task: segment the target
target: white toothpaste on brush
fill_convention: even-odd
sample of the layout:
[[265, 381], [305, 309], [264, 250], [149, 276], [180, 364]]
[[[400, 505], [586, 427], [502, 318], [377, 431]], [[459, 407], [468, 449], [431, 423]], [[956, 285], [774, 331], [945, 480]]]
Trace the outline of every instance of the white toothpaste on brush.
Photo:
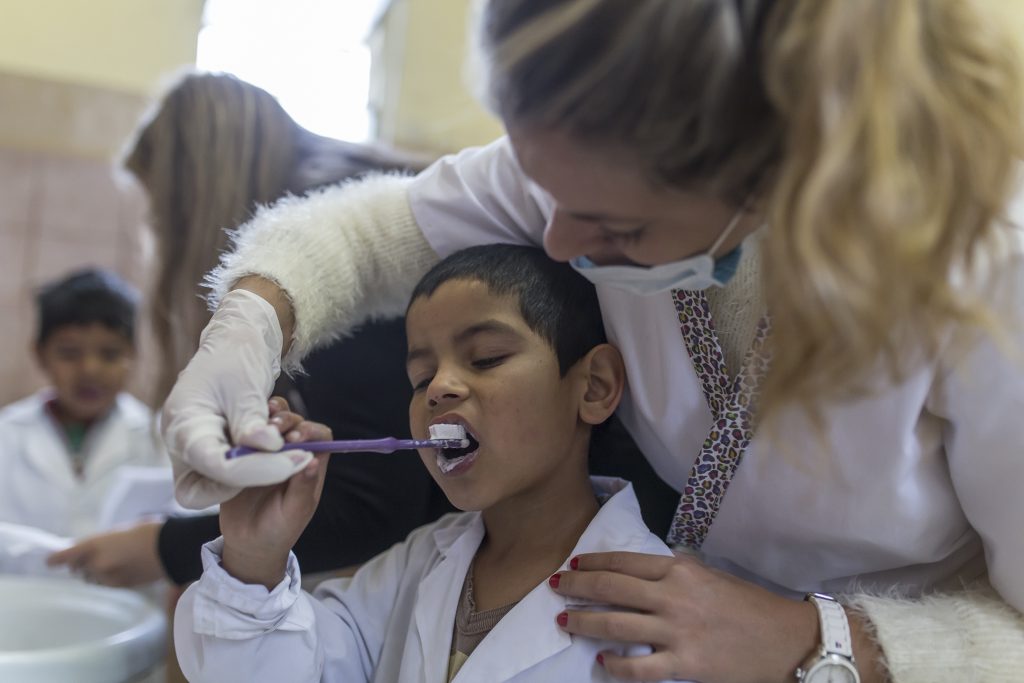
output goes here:
[[[431, 440], [459, 440], [462, 448], [469, 447], [469, 441], [466, 437], [466, 429], [461, 425], [440, 423], [429, 426], [429, 432]], [[447, 458], [439, 448], [436, 457], [436, 462], [442, 473], [447, 473], [451, 471], [470, 456], [466, 455], [454, 458]]]
[[456, 424], [448, 424], [441, 423], [428, 426], [431, 441], [432, 440], [461, 440], [461, 447], [465, 447], [469, 445], [468, 439], [466, 437], [466, 431], [464, 426]]

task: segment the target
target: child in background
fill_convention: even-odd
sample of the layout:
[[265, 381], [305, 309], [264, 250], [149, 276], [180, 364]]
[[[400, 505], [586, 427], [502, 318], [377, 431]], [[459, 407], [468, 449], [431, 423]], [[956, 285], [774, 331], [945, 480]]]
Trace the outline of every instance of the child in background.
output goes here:
[[38, 316], [35, 357], [52, 386], [0, 410], [0, 521], [44, 530], [62, 537], [77, 537], [98, 531], [101, 511], [122, 467], [129, 466], [168, 466], [155, 437], [150, 410], [123, 390], [133, 365], [136, 294], [126, 283], [107, 271], [85, 270], [45, 286], [37, 296]]
[[[670, 555], [669, 549], [645, 527], [631, 485], [621, 480], [587, 478], [587, 452], [592, 428], [607, 419], [619, 404], [625, 374], [619, 352], [606, 342], [594, 288], [567, 265], [551, 261], [537, 248], [496, 245], [466, 249], [442, 261], [419, 282], [407, 311], [408, 373], [414, 392], [409, 414], [413, 438], [427, 438], [432, 423], [460, 424], [466, 428], [471, 446], [456, 454], [423, 449], [419, 456], [452, 503], [462, 510], [415, 531], [407, 539], [368, 563], [350, 580], [323, 582], [312, 596], [301, 592], [299, 566], [289, 550], [315, 509], [323, 477], [323, 455], [283, 485], [246, 490], [221, 506], [222, 537], [203, 548], [204, 576], [185, 593], [175, 615], [175, 642], [181, 668], [190, 681], [325, 681], [528, 682], [612, 680], [596, 658], [610, 643], [572, 636], [560, 628], [568, 602], [551, 589], [576, 554], [611, 550]], [[329, 431], [287, 412], [278, 398], [271, 401], [272, 420], [291, 442], [329, 437]]]

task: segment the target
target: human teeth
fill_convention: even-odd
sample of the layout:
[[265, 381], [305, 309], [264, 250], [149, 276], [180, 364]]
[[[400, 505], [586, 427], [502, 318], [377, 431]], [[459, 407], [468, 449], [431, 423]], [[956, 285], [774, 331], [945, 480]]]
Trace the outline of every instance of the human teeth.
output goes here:
[[468, 455], [452, 459], [448, 459], [439, 453], [436, 457], [436, 462], [442, 473], [448, 473], [454, 469], [469, 457]]

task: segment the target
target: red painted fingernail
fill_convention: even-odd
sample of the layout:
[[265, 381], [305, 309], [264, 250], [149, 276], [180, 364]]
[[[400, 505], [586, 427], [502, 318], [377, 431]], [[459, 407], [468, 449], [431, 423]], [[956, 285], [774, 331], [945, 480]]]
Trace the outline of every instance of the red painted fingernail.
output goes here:
[[567, 612], [562, 612], [556, 617], [556, 621], [560, 627], [566, 627], [568, 620], [568, 616]]
[[570, 561], [569, 565], [572, 570], [577, 570], [579, 565], [579, 558], [577, 557], [573, 557]]
[[596, 660], [598, 664], [602, 666], [604, 665], [604, 660], [603, 655], [604, 654], [598, 653], [596, 657]]
[[560, 574], [557, 573], [552, 575], [549, 579], [549, 585], [553, 588], [557, 589], [559, 585], [560, 579]]

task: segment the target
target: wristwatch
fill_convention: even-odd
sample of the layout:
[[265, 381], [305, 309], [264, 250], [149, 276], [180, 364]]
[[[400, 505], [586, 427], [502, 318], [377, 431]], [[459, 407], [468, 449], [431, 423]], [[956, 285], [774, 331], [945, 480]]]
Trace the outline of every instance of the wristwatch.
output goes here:
[[854, 663], [851, 634], [848, 621], [842, 605], [832, 596], [816, 593], [810, 593], [804, 598], [815, 606], [819, 616], [821, 635], [821, 644], [796, 671], [796, 680], [800, 683], [860, 683], [859, 674]]

